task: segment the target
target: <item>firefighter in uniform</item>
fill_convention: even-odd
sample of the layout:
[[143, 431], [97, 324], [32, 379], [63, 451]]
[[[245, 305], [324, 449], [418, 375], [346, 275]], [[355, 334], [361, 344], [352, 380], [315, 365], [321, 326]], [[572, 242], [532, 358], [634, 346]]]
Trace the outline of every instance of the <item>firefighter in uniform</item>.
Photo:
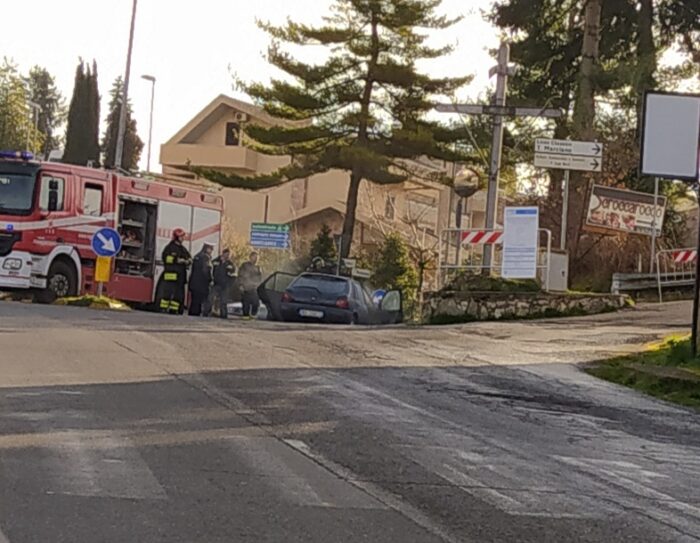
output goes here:
[[208, 304], [211, 284], [213, 280], [211, 257], [214, 247], [208, 243], [204, 243], [200, 252], [196, 254], [193, 261], [191, 274], [189, 284], [189, 289], [191, 296], [189, 311], [189, 316], [208, 316], [210, 309]]
[[219, 318], [228, 318], [227, 305], [231, 287], [236, 278], [236, 267], [230, 256], [230, 250], [227, 248], [222, 251], [220, 256], [214, 259], [213, 264], [213, 286], [211, 296], [211, 306], [214, 311], [218, 311]]
[[183, 229], [178, 228], [173, 231], [173, 237], [163, 251], [162, 258], [164, 264], [162, 298], [158, 301], [160, 311], [167, 313], [183, 314], [184, 310], [185, 292], [187, 269], [192, 262], [192, 257], [182, 243], [186, 234]]

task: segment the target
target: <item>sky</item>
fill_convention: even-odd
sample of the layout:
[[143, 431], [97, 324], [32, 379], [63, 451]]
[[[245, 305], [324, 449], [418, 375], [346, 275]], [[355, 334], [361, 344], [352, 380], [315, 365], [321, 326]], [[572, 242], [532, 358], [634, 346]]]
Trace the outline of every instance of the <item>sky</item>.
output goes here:
[[[279, 73], [264, 61], [263, 55], [269, 43], [269, 36], [256, 26], [256, 19], [282, 24], [288, 17], [295, 21], [311, 23], [319, 21], [331, 4], [331, 0], [187, 0], [138, 0], [129, 94], [140, 136], [147, 144], [151, 84], [140, 76], [146, 74], [156, 77], [151, 170], [160, 171], [158, 163], [159, 146], [170, 138], [197, 113], [220, 93], [245, 98], [232, 89], [232, 73], [247, 81], [266, 81]], [[25, 74], [33, 64], [45, 67], [56, 79], [58, 87], [69, 103], [78, 59], [97, 61], [102, 102], [102, 118], [106, 117], [110, 89], [115, 78], [125, 73], [132, 0], [24, 0], [15, 4], [25, 16], [10, 24], [6, 18], [0, 32], [0, 54], [12, 59]], [[444, 0], [440, 12], [452, 16], [461, 15], [465, 18], [453, 27], [434, 36], [435, 44], [453, 44], [457, 48], [452, 55], [431, 61], [428, 71], [431, 75], [474, 75], [474, 81], [463, 93], [463, 98], [474, 98], [489, 86], [488, 69], [494, 64], [488, 50], [498, 46], [498, 32], [482, 18], [482, 10], [488, 10], [492, 0]], [[145, 170], [147, 153], [144, 149], [140, 166]]]

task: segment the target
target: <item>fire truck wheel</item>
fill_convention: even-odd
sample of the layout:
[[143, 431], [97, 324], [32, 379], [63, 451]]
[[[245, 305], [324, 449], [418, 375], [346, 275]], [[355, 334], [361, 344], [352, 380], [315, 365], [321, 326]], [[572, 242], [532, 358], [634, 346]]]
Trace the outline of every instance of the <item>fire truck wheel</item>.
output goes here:
[[77, 277], [74, 268], [69, 264], [60, 260], [53, 263], [50, 268], [47, 277], [47, 288], [39, 292], [37, 298], [40, 303], [51, 303], [58, 298], [70, 296], [75, 296], [77, 293]]

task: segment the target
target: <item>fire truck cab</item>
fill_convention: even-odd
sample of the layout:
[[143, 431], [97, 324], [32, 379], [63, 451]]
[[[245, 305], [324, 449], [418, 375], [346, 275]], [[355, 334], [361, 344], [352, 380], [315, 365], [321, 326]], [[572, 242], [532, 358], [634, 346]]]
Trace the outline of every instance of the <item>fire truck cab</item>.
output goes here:
[[155, 180], [125, 176], [113, 171], [34, 160], [29, 152], [0, 152], [0, 289], [33, 289], [40, 301], [49, 302], [59, 297], [98, 292], [94, 277], [96, 256], [91, 247], [92, 236], [102, 227], [116, 228], [122, 236], [122, 250], [112, 261], [111, 279], [104, 287], [104, 294], [117, 299], [142, 304], [152, 303], [156, 298], [163, 269], [161, 255], [175, 228], [183, 228], [187, 233], [186, 247], [194, 254], [207, 242], [219, 248], [223, 205], [222, 197], [205, 189], [163, 179]]

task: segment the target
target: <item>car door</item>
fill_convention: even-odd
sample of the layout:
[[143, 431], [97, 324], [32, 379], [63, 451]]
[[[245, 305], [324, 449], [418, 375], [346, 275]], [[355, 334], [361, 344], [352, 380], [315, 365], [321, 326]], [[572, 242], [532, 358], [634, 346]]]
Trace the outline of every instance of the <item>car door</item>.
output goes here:
[[40, 240], [55, 243], [68, 243], [76, 245], [80, 242], [78, 232], [71, 230], [62, 229], [58, 231], [62, 222], [71, 217], [75, 211], [70, 207], [71, 201], [71, 176], [45, 171], [40, 177], [39, 205], [42, 221], [45, 220], [47, 225]]
[[357, 287], [359, 295], [363, 301], [363, 305], [366, 309], [366, 321], [362, 324], [381, 324], [382, 320], [380, 314], [380, 309], [374, 302], [371, 295], [362, 285], [358, 284]]
[[351, 293], [352, 298], [351, 303], [357, 315], [357, 322], [360, 324], [374, 324], [371, 299], [368, 299], [364, 288], [356, 281], [351, 281], [352, 288]]
[[402, 323], [404, 318], [403, 311], [403, 303], [401, 290], [393, 290], [386, 293], [379, 305], [379, 317], [381, 324], [397, 324]]
[[299, 275], [283, 272], [276, 272], [271, 275], [258, 287], [257, 292], [260, 299], [268, 309], [268, 320], [282, 321], [281, 308], [281, 299], [282, 295], [292, 282]]

